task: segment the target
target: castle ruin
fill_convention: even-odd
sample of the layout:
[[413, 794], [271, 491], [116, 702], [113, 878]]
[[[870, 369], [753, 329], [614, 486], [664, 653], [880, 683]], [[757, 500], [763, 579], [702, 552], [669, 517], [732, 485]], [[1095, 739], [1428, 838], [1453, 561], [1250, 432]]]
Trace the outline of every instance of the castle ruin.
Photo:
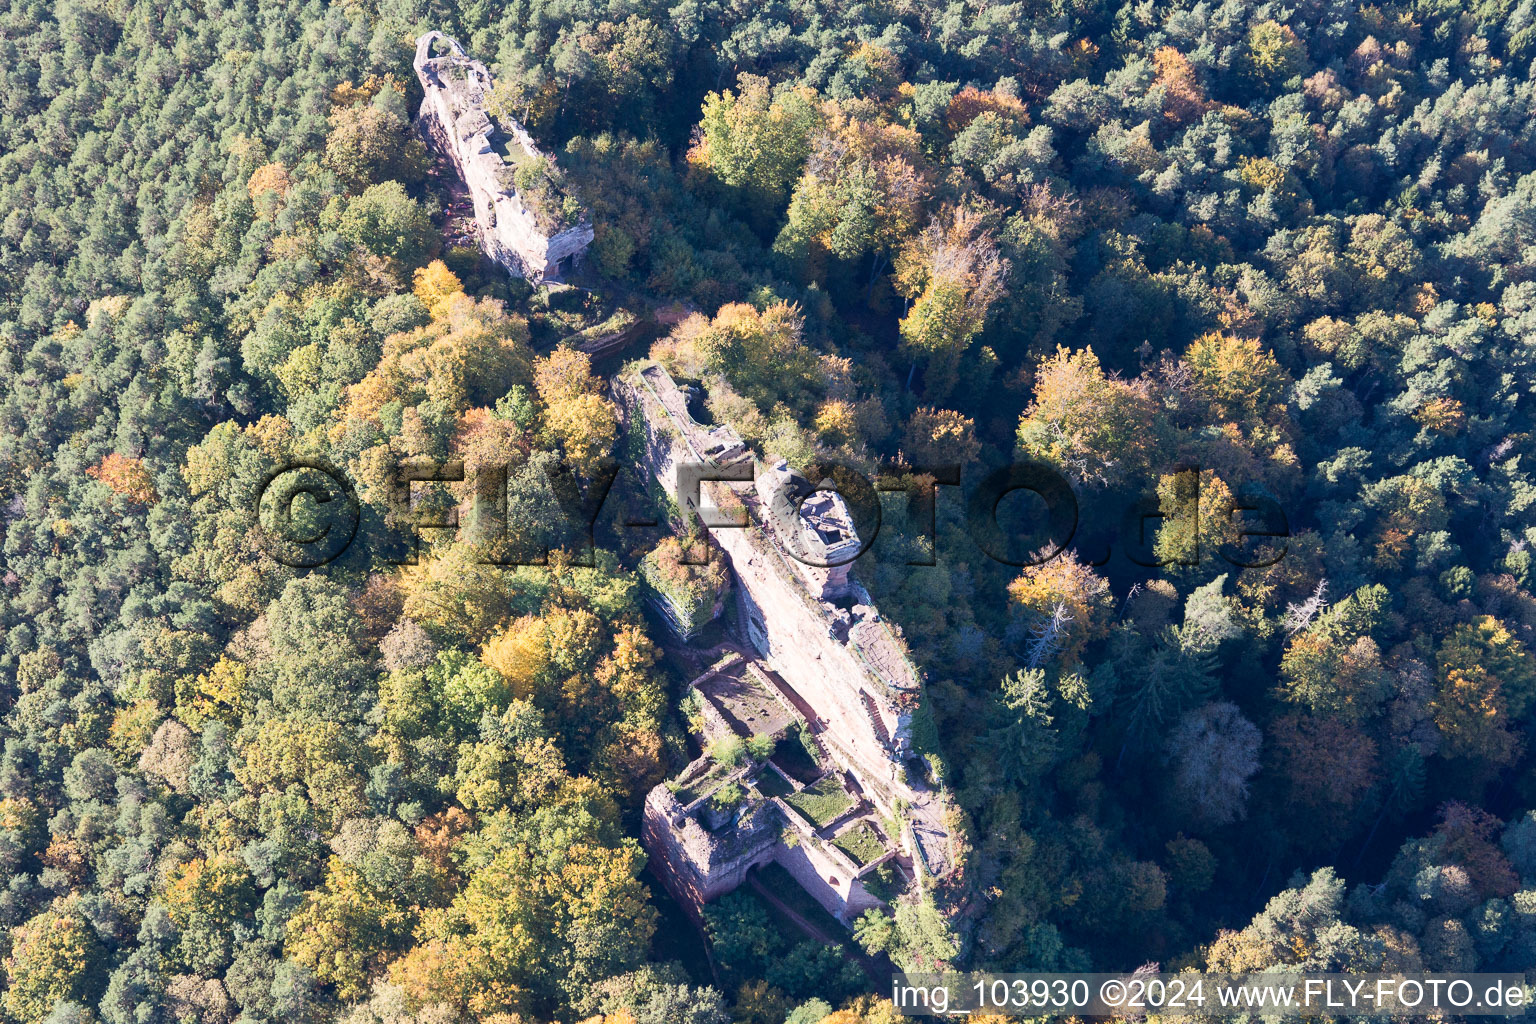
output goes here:
[[[418, 38], [413, 65], [424, 92], [417, 123], [432, 150], [448, 158], [467, 188], [475, 214], [476, 235], [483, 253], [514, 275], [536, 283], [560, 279], [576, 266], [595, 233], [584, 212], [557, 189], [553, 159], [540, 151], [523, 127], [508, 115], [493, 113], [493, 80], [485, 64], [469, 57], [459, 42], [435, 30]], [[447, 55], [433, 56], [433, 48], [440, 40], [451, 51]]]
[[[690, 911], [742, 884], [751, 869], [771, 861], [780, 864], [835, 917], [847, 924], [913, 882], [921, 886], [954, 870], [955, 852], [947, 820], [949, 803], [913, 741], [913, 717], [923, 702], [921, 680], [898, 634], [885, 622], [848, 566], [861, 547], [851, 516], [840, 495], [816, 488], [782, 463], [762, 468], [730, 427], [701, 425], [689, 413], [687, 397], [661, 365], [649, 362], [614, 383], [631, 430], [643, 431], [645, 464], [690, 521], [721, 522], [735, 516], [746, 525], [708, 529], [730, 568], [741, 648], [690, 686], [706, 744], [732, 736], [775, 736], [784, 754], [720, 764], [707, 753], [647, 796], [642, 834], [657, 875]], [[679, 483], [683, 466], [702, 466], [749, 479], [742, 483], [704, 482], [695, 496]]]

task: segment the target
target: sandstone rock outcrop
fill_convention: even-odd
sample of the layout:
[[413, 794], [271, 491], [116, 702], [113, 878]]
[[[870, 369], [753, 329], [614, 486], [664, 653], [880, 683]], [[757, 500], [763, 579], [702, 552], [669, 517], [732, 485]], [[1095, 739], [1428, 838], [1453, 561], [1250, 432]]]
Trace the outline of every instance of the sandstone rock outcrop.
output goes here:
[[[585, 212], [571, 213], [570, 205], [544, 187], [553, 174], [553, 158], [539, 150], [523, 127], [507, 115], [492, 114], [493, 79], [483, 62], [470, 58], [457, 41], [435, 30], [419, 37], [413, 66], [425, 93], [416, 123], [433, 150], [448, 157], [466, 186], [474, 208], [477, 238], [484, 253], [514, 275], [535, 282], [560, 278], [576, 266], [594, 235]], [[447, 55], [433, 56], [433, 46], [440, 41], [450, 49]], [[532, 184], [522, 190], [518, 186], [519, 174]]]
[[[740, 527], [715, 526], [708, 531], [729, 562], [744, 639], [764, 664], [763, 679], [804, 724], [839, 773], [846, 773], [859, 799], [900, 826], [899, 842], [919, 880], [952, 872], [956, 855], [946, 821], [947, 796], [923, 778], [924, 766], [913, 741], [912, 718], [923, 702], [921, 679], [899, 636], [881, 617], [848, 565], [829, 565], [859, 550], [850, 514], [840, 498], [819, 491], [806, 501], [806, 486], [781, 465], [759, 467], [749, 450], [729, 427], [700, 425], [689, 414], [686, 398], [662, 366], [652, 363], [616, 381], [615, 390], [632, 429], [642, 431], [645, 465], [691, 520], [720, 523], [735, 518]], [[877, 902], [857, 882], [872, 865], [856, 865], [822, 832], [783, 807], [780, 821], [794, 839], [773, 841], [707, 829], [662, 786], [647, 799], [644, 836], [658, 872], [678, 898], [694, 907], [740, 884], [750, 866], [772, 859], [782, 864], [836, 916], [846, 921]], [[695, 490], [698, 466], [710, 477], [734, 476], [741, 484], [705, 483]], [[784, 801], [764, 796], [761, 802], [778, 808]]]

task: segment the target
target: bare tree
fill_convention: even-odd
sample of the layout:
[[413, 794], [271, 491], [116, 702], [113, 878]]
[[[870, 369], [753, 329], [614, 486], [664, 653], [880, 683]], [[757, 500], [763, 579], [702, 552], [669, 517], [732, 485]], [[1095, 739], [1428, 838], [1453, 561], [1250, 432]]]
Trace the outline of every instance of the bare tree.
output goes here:
[[1167, 752], [1174, 769], [1174, 790], [1191, 816], [1210, 825], [1227, 824], [1245, 817], [1249, 780], [1258, 770], [1261, 735], [1257, 727], [1245, 718], [1237, 706], [1229, 702], [1213, 702], [1196, 709], [1183, 717], [1168, 737]]
[[1326, 606], [1327, 579], [1323, 578], [1318, 583], [1312, 595], [1304, 602], [1288, 604], [1283, 620], [1288, 637], [1306, 629]]
[[1031, 637], [1027, 644], [1026, 665], [1030, 668], [1038, 668], [1061, 651], [1066, 631], [1074, 619], [1064, 601], [1057, 601], [1051, 615], [1040, 620], [1031, 630]]

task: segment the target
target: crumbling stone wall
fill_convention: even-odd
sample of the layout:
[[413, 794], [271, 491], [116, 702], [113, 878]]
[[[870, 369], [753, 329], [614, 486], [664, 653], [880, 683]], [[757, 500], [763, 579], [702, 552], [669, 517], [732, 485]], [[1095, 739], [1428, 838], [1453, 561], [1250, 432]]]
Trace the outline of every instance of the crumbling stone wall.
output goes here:
[[[432, 149], [447, 156], [465, 183], [473, 204], [481, 250], [511, 273], [534, 282], [560, 278], [564, 270], [579, 261], [594, 233], [584, 214], [577, 224], [550, 235], [540, 228], [537, 215], [505, 181], [511, 168], [493, 148], [493, 137], [498, 126], [528, 158], [544, 157], [522, 126], [507, 117], [493, 125], [485, 106], [494, 84], [484, 63], [471, 59], [457, 41], [435, 30], [418, 38], [414, 66], [424, 92], [417, 123]], [[432, 48], [439, 40], [452, 51], [445, 57], [433, 57]]]
[[[796, 840], [789, 842], [781, 841], [774, 850], [773, 860], [785, 868], [796, 881], [832, 915], [849, 927], [864, 912], [881, 907], [881, 902], [866, 889], [861, 879], [869, 870], [859, 868], [852, 860], [835, 847], [810, 837], [809, 830], [802, 829]], [[782, 814], [794, 822], [793, 811], [781, 810]]]
[[[650, 868], [679, 903], [698, 919], [702, 905], [743, 885], [750, 870], [770, 862], [780, 863], [826, 911], [848, 926], [864, 912], [881, 906], [880, 901], [866, 890], [861, 880], [875, 865], [860, 868], [846, 854], [825, 842], [779, 799], [751, 798], [733, 827], [712, 831], [701, 824], [698, 807], [707, 797], [686, 808], [666, 786], [658, 786], [646, 797], [641, 838], [651, 857]], [[701, 762], [694, 762], [684, 774], [698, 770]]]
[[742, 885], [750, 869], [772, 859], [780, 842], [782, 822], [773, 806], [761, 802], [742, 815], [735, 828], [719, 833], [709, 832], [666, 786], [657, 786], [648, 794], [643, 812], [642, 841], [651, 858], [650, 868], [663, 882], [671, 894], [696, 917], [702, 905]]

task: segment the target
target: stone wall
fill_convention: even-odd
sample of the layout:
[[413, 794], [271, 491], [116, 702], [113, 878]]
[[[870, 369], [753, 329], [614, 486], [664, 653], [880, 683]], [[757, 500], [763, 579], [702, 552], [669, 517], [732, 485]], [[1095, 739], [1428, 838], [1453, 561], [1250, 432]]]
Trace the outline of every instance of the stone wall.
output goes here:
[[641, 839], [651, 857], [650, 868], [676, 900], [697, 918], [703, 905], [741, 886], [752, 868], [771, 862], [779, 863], [830, 914], [848, 926], [866, 911], [882, 905], [860, 881], [876, 864], [862, 869], [844, 853], [816, 836], [813, 830], [780, 799], [752, 798], [733, 827], [711, 832], [699, 821], [698, 801], [686, 809], [666, 786], [657, 786], [646, 798]]
[[[573, 267], [593, 238], [593, 229], [586, 219], [551, 235], [540, 228], [536, 214], [526, 206], [516, 190], [503, 185], [509, 166], [493, 147], [495, 128], [484, 107], [494, 85], [485, 64], [469, 58], [458, 41], [434, 31], [418, 38], [414, 66], [424, 93], [417, 124], [433, 149], [447, 156], [465, 183], [473, 203], [479, 241], [486, 255], [515, 275], [536, 282], [560, 278], [565, 267]], [[531, 158], [544, 156], [521, 126], [506, 118], [499, 125], [510, 143]], [[432, 46], [441, 40], [452, 51], [446, 57], [432, 57]]]
[[788, 831], [774, 851], [773, 859], [787, 870], [805, 890], [839, 921], [850, 926], [865, 911], [882, 907], [881, 901], [867, 891], [860, 879], [879, 863], [862, 868], [841, 850], [819, 838], [813, 829], [779, 798], [772, 800], [788, 826]]
[[846, 925], [850, 925], [866, 910], [881, 907], [880, 902], [868, 894], [861, 883], [841, 865], [826, 855], [826, 848], [801, 842], [791, 846], [781, 842], [775, 851], [774, 861], [784, 867], [800, 886], [831, 914]]
[[760, 801], [745, 811], [735, 827], [718, 834], [710, 831], [664, 786], [656, 786], [647, 796], [643, 815], [642, 841], [651, 858], [650, 867], [677, 901], [697, 918], [702, 905], [742, 885], [749, 870], [772, 859], [780, 845], [781, 820], [773, 805]]

